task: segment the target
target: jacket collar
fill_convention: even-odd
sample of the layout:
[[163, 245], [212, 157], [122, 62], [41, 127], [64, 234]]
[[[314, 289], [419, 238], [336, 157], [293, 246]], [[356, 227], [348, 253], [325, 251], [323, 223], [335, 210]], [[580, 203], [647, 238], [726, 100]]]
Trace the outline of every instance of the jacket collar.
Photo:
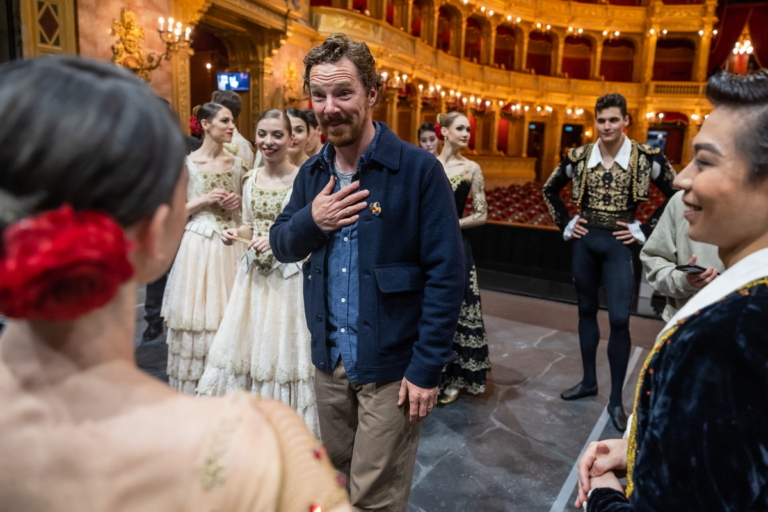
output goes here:
[[[378, 122], [374, 122], [376, 129], [376, 134], [371, 144], [373, 151], [370, 155], [368, 150], [363, 156], [363, 160], [377, 162], [383, 168], [395, 171], [399, 170], [400, 162], [401, 147], [402, 141], [386, 124]], [[318, 153], [309, 159], [305, 164], [310, 166], [310, 172], [321, 169], [327, 172], [330, 171], [330, 164], [335, 156], [335, 148], [327, 141]], [[375, 169], [379, 167], [375, 166], [370, 169]]]
[[[632, 143], [628, 136], [624, 135], [624, 141], [614, 160], [622, 169], [627, 170], [629, 165], [631, 153]], [[598, 164], [603, 164], [603, 167], [607, 169], [607, 167], [604, 162], [600, 149], [599, 143], [595, 142], [587, 166], [587, 168], [591, 169], [595, 168]]]

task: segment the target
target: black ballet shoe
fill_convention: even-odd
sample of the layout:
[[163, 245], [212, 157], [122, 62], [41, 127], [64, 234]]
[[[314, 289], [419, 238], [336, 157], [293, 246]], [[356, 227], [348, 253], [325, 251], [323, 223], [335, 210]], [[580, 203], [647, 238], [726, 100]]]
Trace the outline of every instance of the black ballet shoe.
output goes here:
[[626, 431], [628, 418], [626, 414], [622, 405], [610, 406], [609, 404], [608, 408], [608, 413], [615, 428], [622, 432]]
[[570, 401], [580, 399], [585, 397], [594, 396], [598, 395], [598, 386], [596, 385], [590, 388], [586, 387], [580, 381], [580, 383], [562, 392], [560, 396], [563, 400]]
[[162, 323], [155, 323], [147, 326], [143, 334], [143, 341], [150, 341], [155, 339], [159, 337], [163, 332], [163, 327]]

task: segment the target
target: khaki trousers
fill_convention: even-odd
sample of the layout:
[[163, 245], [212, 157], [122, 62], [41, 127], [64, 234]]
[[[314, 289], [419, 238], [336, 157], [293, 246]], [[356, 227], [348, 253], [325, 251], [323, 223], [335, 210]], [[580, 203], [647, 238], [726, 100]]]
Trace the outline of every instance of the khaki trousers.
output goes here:
[[351, 503], [356, 511], [404, 512], [407, 508], [417, 451], [420, 429], [420, 424], [410, 424], [408, 417], [408, 404], [398, 408], [397, 404], [401, 381], [384, 384], [369, 384], [359, 385], [348, 380], [343, 364], [339, 363], [331, 375], [318, 370], [315, 374], [315, 388], [322, 439], [332, 463], [345, 476]]

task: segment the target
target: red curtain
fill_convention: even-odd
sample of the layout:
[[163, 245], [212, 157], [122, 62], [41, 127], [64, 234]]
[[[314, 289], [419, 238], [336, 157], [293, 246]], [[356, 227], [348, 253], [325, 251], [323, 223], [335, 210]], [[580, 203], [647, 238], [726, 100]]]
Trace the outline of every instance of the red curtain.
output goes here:
[[508, 146], [509, 122], [507, 119], [501, 118], [498, 121], [498, 130], [497, 149], [505, 154], [506, 154], [508, 150]]
[[600, 75], [604, 77], [606, 81], [619, 82], [633, 82], [633, 60], [610, 60], [602, 59], [600, 66]]
[[752, 44], [755, 49], [755, 54], [760, 64], [763, 68], [768, 68], [768, 4], [764, 4], [760, 6], [753, 6], [751, 14], [749, 18], [749, 26]]
[[534, 70], [536, 75], [550, 76], [551, 72], [551, 55], [536, 54], [528, 53], [527, 60], [527, 67]]
[[[735, 44], [738, 40], [744, 27], [753, 9], [753, 6], [746, 6], [739, 5], [735, 6], [726, 6], [723, 10], [720, 16], [720, 22], [718, 28], [718, 34], [713, 42], [708, 64], [710, 74], [723, 65], [731, 54]], [[765, 24], [761, 29], [752, 34], [753, 38], [762, 31], [765, 31]]]
[[587, 58], [576, 58], [564, 57], [562, 61], [562, 72], [567, 73], [569, 78], [577, 79], [589, 80], [591, 61]]

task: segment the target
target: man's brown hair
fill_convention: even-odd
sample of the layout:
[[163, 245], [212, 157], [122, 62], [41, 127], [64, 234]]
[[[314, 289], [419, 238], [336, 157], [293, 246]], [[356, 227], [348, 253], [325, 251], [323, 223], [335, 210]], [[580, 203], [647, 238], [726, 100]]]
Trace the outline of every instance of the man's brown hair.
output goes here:
[[[305, 70], [304, 77], [304, 90], [308, 95], [310, 91], [309, 82], [309, 75], [313, 66], [328, 63], [336, 63], [346, 56], [355, 66], [359, 77], [367, 93], [373, 87], [380, 93], [382, 82], [381, 76], [376, 70], [375, 61], [366, 43], [352, 41], [346, 34], [337, 33], [331, 35], [320, 45], [313, 48], [304, 59]], [[380, 98], [380, 94], [377, 94], [376, 104]]]

